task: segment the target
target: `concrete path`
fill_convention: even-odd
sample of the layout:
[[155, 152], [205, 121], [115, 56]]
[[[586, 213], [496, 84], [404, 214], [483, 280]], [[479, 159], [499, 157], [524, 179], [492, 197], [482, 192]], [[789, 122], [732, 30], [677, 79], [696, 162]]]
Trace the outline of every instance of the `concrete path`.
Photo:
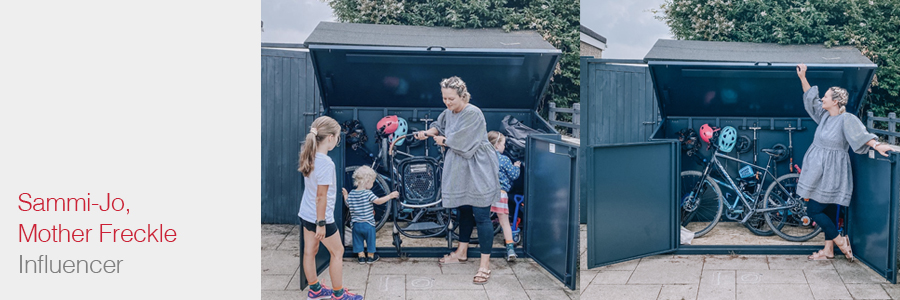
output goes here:
[[[570, 291], [544, 270], [531, 260], [521, 259], [516, 263], [510, 264], [501, 259], [492, 259], [492, 275], [488, 284], [481, 286], [470, 283], [478, 267], [477, 262], [441, 266], [436, 258], [413, 258], [406, 260], [394, 258], [384, 258], [370, 265], [360, 265], [353, 259], [345, 259], [343, 266], [343, 283], [351, 292], [364, 295], [366, 299], [421, 299], [425, 300], [496, 299], [578, 299], [579, 291]], [[299, 225], [262, 225], [261, 260], [262, 299], [306, 299], [306, 290], [301, 291], [299, 287]], [[331, 286], [328, 269], [318, 277], [324, 284]]]

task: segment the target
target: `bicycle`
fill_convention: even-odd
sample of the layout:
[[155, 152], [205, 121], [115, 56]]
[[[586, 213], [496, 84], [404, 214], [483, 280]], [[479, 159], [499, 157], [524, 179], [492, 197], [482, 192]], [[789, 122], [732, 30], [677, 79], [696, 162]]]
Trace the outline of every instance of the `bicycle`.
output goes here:
[[[695, 237], [699, 237], [709, 232], [720, 220], [724, 210], [725, 216], [742, 224], [755, 234], [762, 235], [776, 234], [789, 241], [805, 241], [817, 235], [822, 230], [817, 225], [813, 225], [806, 213], [805, 201], [796, 195], [797, 182], [799, 177], [799, 173], [790, 173], [776, 178], [774, 174], [774, 158], [786, 154], [783, 150], [771, 149], [761, 149], [762, 152], [769, 154], [769, 160], [764, 168], [739, 159], [724, 155], [714, 143], [709, 143], [713, 148], [713, 154], [709, 160], [694, 156], [705, 166], [703, 171], [685, 171], [681, 172], [682, 182], [682, 191], [690, 191], [684, 193], [680, 201], [681, 215], [681, 225], [687, 227], [692, 223], [709, 222], [695, 232]], [[719, 159], [725, 159], [743, 164], [746, 174], [748, 166], [751, 175], [740, 178], [756, 177], [757, 181], [755, 185], [745, 184], [738, 185], [722, 164]], [[735, 192], [731, 202], [722, 195], [721, 186]], [[763, 195], [762, 188], [765, 182], [771, 180]]]

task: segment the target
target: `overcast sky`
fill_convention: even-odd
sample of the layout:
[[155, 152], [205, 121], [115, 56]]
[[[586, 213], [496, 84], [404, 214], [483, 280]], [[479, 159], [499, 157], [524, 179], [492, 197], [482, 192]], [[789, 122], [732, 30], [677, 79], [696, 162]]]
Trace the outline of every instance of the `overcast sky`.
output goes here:
[[[667, 26], [662, 22], [654, 19], [650, 9], [657, 8], [665, 0], [632, 0], [628, 1], [592, 0], [581, 0], [581, 24], [607, 38], [607, 48], [603, 53], [603, 58], [642, 59], [658, 38], [672, 38]], [[303, 43], [320, 21], [336, 21], [330, 7], [320, 0], [261, 0], [261, 19], [264, 23], [265, 32], [261, 32], [261, 42], [286, 43]]]
[[284, 43], [303, 43], [319, 22], [324, 21], [336, 21], [331, 8], [325, 3], [320, 0], [261, 0], [261, 19], [264, 23], [264, 32], [261, 32], [261, 42]]
[[658, 39], [673, 39], [667, 26], [661, 21], [654, 19], [650, 9], [658, 8], [665, 1], [661, 0], [630, 0], [626, 1], [594, 0], [581, 0], [580, 23], [607, 38], [607, 49], [602, 52], [602, 58], [642, 59]]

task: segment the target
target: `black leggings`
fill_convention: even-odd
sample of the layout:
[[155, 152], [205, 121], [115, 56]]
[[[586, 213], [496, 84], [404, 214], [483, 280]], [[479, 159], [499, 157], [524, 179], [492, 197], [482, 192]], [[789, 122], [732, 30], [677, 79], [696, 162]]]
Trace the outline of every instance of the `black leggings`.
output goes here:
[[838, 236], [838, 232], [835, 224], [831, 217], [824, 213], [824, 210], [832, 204], [823, 204], [809, 198], [806, 211], [808, 215], [818, 226], [822, 228], [825, 235], [825, 240], [832, 240]]
[[481, 254], [491, 254], [493, 235], [493, 227], [490, 218], [490, 206], [482, 207], [475, 207], [466, 205], [458, 207], [459, 215], [459, 242], [464, 243], [469, 243], [474, 226], [477, 224], [479, 245]]

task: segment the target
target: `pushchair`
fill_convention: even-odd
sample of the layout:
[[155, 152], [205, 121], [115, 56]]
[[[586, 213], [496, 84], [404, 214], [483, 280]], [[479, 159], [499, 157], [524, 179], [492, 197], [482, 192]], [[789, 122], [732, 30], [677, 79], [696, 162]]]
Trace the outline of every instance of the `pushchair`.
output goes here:
[[[448, 236], [448, 248], [452, 240], [447, 233], [450, 225], [450, 214], [441, 204], [441, 175], [443, 160], [443, 147], [438, 158], [426, 156], [416, 156], [399, 151], [395, 146], [398, 141], [412, 137], [415, 133], [399, 136], [395, 136], [388, 150], [392, 190], [399, 192], [400, 196], [392, 206], [393, 228], [393, 243], [399, 256], [403, 257], [407, 255], [402, 251], [402, 241], [401, 236], [412, 238], [429, 238], [441, 236]], [[398, 154], [405, 156], [404, 158], [397, 158]]]

